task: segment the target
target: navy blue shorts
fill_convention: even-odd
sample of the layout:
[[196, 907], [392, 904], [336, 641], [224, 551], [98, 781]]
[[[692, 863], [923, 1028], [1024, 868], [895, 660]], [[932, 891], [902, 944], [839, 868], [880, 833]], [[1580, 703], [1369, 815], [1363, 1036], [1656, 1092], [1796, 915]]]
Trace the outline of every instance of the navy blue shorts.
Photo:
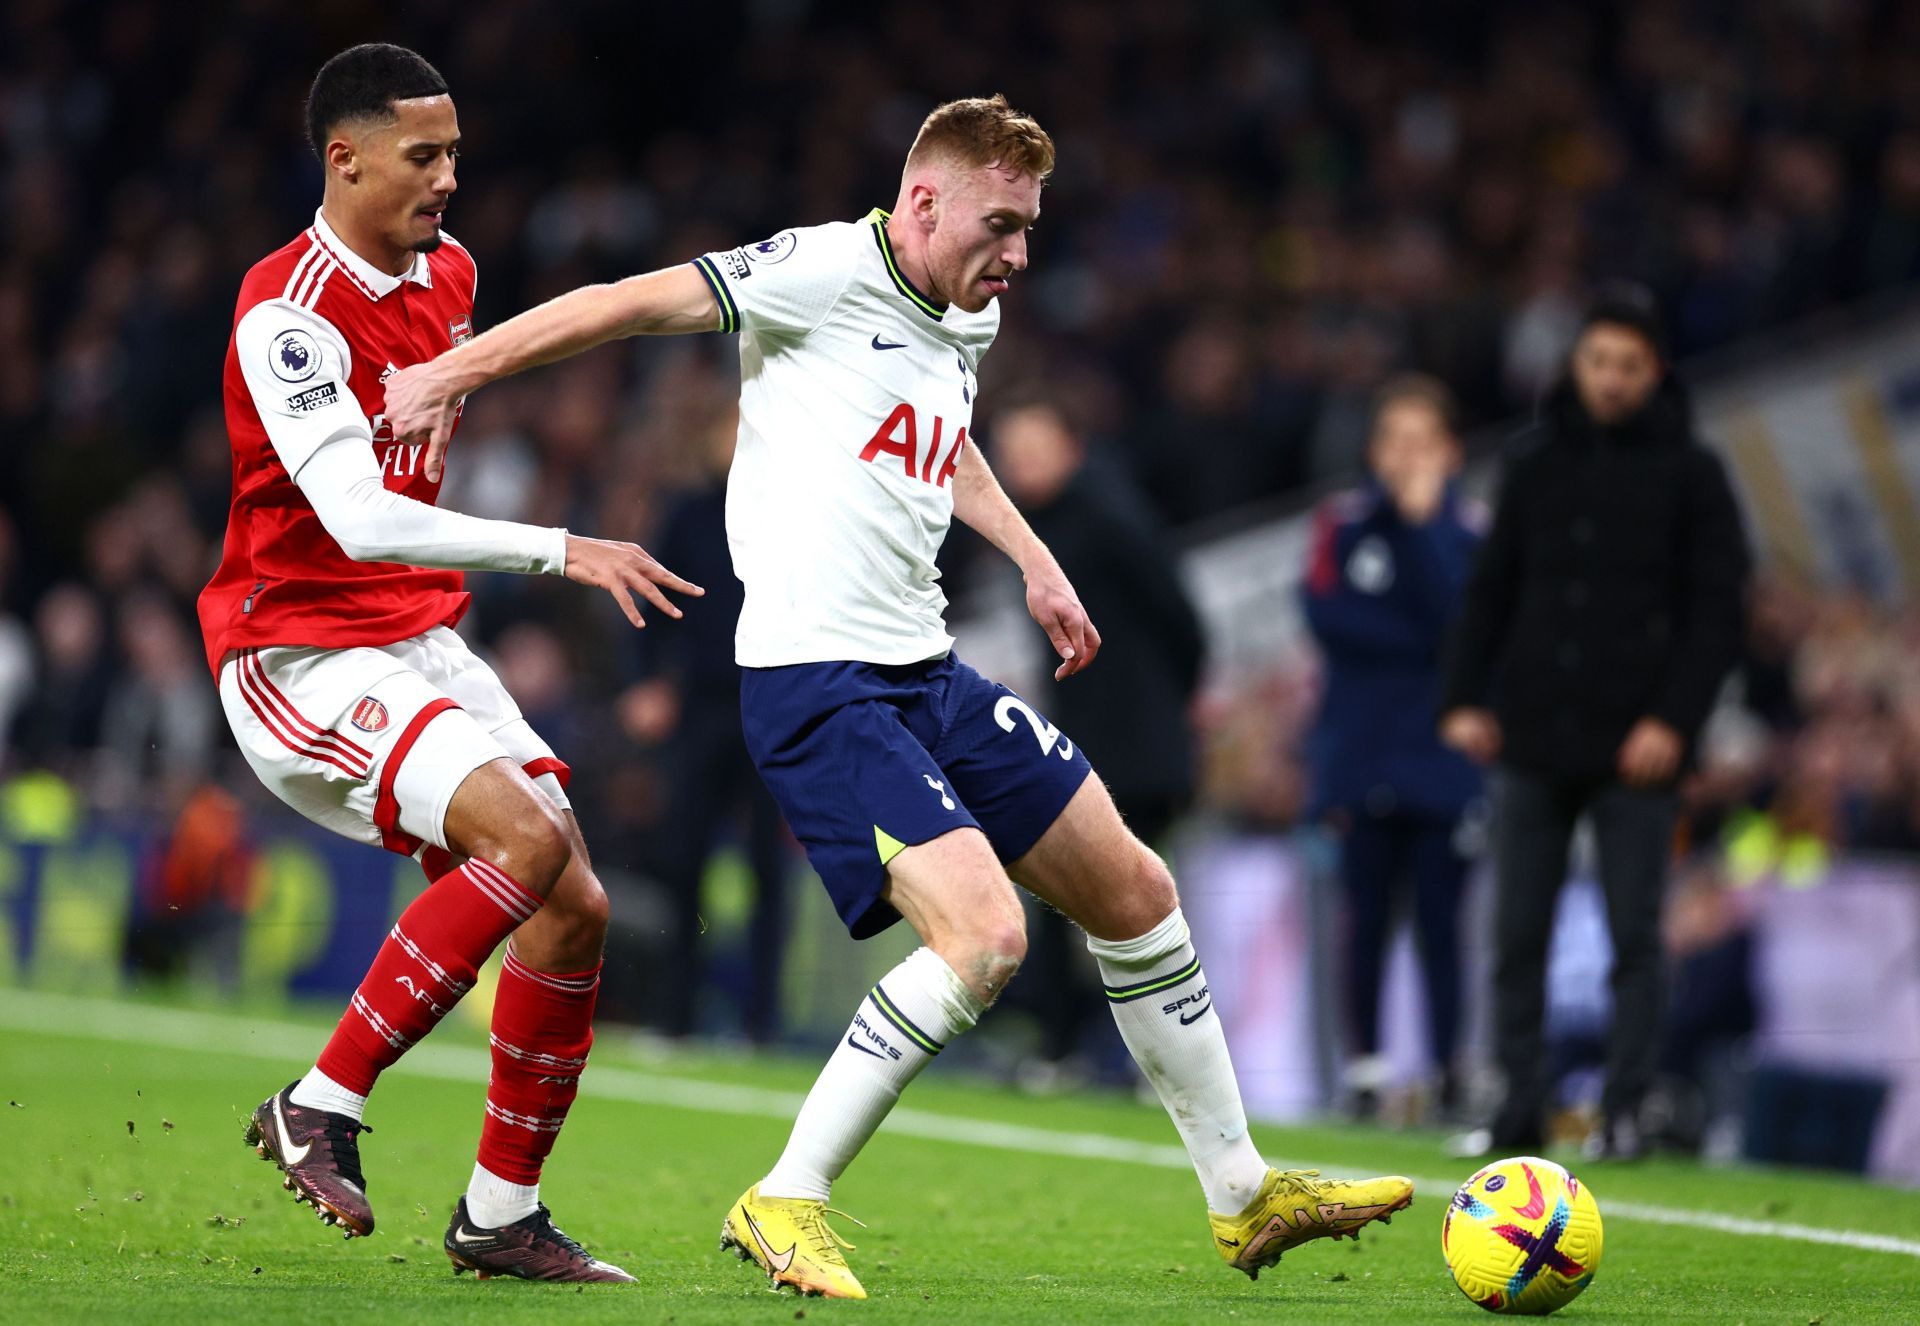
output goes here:
[[982, 829], [1002, 863], [1026, 854], [1065, 808], [1092, 769], [1076, 745], [1009, 689], [991, 681], [952, 655], [906, 666], [834, 662], [743, 669], [741, 697], [745, 739], [751, 757], [855, 939], [870, 937], [901, 918], [883, 899], [886, 864], [898, 851], [964, 826]]

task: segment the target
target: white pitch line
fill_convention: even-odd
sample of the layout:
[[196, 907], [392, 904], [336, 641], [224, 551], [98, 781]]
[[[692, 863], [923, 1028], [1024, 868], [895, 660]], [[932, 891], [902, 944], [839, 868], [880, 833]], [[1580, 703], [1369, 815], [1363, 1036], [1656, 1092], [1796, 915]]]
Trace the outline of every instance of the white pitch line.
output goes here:
[[[78, 1036], [105, 1041], [281, 1061], [300, 1060], [318, 1032], [309, 1024], [167, 1008], [94, 998], [15, 990], [0, 994], [0, 1027], [19, 1031]], [[1100, 1134], [1061, 1131], [897, 1107], [883, 1125], [885, 1131], [918, 1139], [1011, 1151], [1185, 1170], [1191, 1166], [1184, 1148]], [[581, 1080], [584, 1095], [685, 1110], [787, 1120], [795, 1115], [803, 1098], [801, 1093], [645, 1073], [611, 1066], [597, 1066]], [[1605, 1217], [1707, 1230], [1735, 1236], [1772, 1238], [1920, 1258], [1920, 1241], [1870, 1233], [1631, 1202], [1608, 1201]], [[422, 1077], [472, 1083], [485, 1082], [491, 1057], [485, 1049], [428, 1043], [413, 1050], [395, 1069]], [[1417, 1186], [1444, 1193], [1457, 1185], [1450, 1179], [1413, 1176]], [[1267, 1157], [1282, 1168], [1307, 1168], [1311, 1163]]]

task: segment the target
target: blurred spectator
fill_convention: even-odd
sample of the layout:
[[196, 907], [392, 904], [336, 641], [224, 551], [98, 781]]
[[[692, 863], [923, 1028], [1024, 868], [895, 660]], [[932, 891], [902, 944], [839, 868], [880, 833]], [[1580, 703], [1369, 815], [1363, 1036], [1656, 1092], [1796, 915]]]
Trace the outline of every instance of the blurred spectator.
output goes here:
[[1675, 786], [1740, 646], [1747, 541], [1720, 459], [1695, 440], [1687, 398], [1664, 362], [1664, 340], [1649, 296], [1631, 286], [1609, 294], [1591, 307], [1570, 359], [1568, 376], [1546, 400], [1539, 425], [1516, 441], [1502, 478], [1493, 526], [1477, 560], [1447, 669], [1441, 730], [1448, 743], [1481, 763], [1501, 761], [1496, 831], [1494, 1038], [1507, 1093], [1492, 1127], [1469, 1139], [1470, 1150], [1515, 1150], [1539, 1145], [1548, 1087], [1541, 1049], [1544, 968], [1555, 903], [1567, 875], [1569, 844], [1581, 816], [1591, 817], [1614, 949], [1612, 1027], [1598, 1151], [1627, 1158], [1641, 1150], [1634, 1118], [1652, 1079], [1664, 1006], [1660, 915], [1677, 809]]
[[1469, 860], [1463, 849], [1463, 820], [1481, 794], [1481, 774], [1466, 758], [1442, 745], [1436, 732], [1441, 648], [1456, 611], [1480, 536], [1452, 482], [1462, 463], [1450, 393], [1435, 379], [1402, 378], [1385, 387], [1375, 408], [1368, 454], [1372, 476], [1364, 487], [1330, 498], [1318, 508], [1302, 592], [1305, 617], [1325, 657], [1325, 694], [1311, 744], [1317, 813], [1341, 839], [1341, 874], [1347, 899], [1346, 1010], [1355, 1055], [1346, 1072], [1350, 1107], [1360, 1117], [1372, 1117], [1392, 1073], [1380, 1053], [1380, 998], [1390, 931], [1403, 899], [1410, 899], [1425, 981], [1429, 1052], [1438, 1076], [1440, 1108], [1451, 1113], [1458, 1098], [1454, 1058], [1460, 1023], [1459, 909]]
[[125, 942], [125, 963], [132, 974], [173, 981], [199, 960], [224, 989], [232, 989], [240, 978], [240, 925], [251, 901], [255, 861], [240, 803], [220, 789], [204, 784], [187, 797], [171, 832], [144, 864], [135, 912]]
[[544, 738], [564, 762], [589, 749], [594, 718], [586, 712], [574, 692], [574, 672], [560, 639], [549, 628], [531, 621], [519, 621], [502, 630], [492, 648], [490, 661], [504, 688], [513, 697], [526, 721]]
[[35, 635], [39, 648], [35, 685], [21, 711], [14, 739], [22, 764], [46, 767], [74, 781], [85, 772], [84, 763], [98, 746], [111, 674], [101, 610], [97, 598], [81, 585], [69, 582], [58, 585], [43, 596], [35, 614]]
[[785, 824], [746, 752], [740, 714], [740, 672], [734, 661], [734, 631], [745, 594], [733, 573], [725, 525], [725, 474], [731, 459], [737, 417], [730, 409], [708, 419], [698, 438], [706, 481], [677, 501], [649, 551], [707, 591], [678, 621], [658, 615], [637, 638], [641, 668], [618, 702], [625, 734], [646, 746], [665, 745], [666, 807], [658, 837], [658, 871], [667, 888], [672, 917], [662, 976], [651, 1006], [659, 1031], [680, 1038], [698, 1030], [699, 995], [708, 975], [708, 926], [701, 913], [702, 887], [711, 856], [730, 839], [742, 844], [755, 887], [748, 929], [744, 987], [736, 990], [741, 1028], [754, 1043], [767, 1044], [779, 1035], [780, 984], [786, 945], [789, 856]]
[[1177, 563], [1142, 496], [1123, 478], [1089, 463], [1087, 444], [1059, 405], [1044, 397], [1014, 397], [995, 406], [987, 439], [996, 475], [1063, 567], [1103, 637], [1101, 664], [1061, 684], [1046, 678], [1035, 688], [1034, 703], [1094, 759], [1129, 824], [1148, 842], [1160, 838], [1193, 797], [1194, 765], [1189, 708], [1199, 680], [1204, 644], [1197, 615], [1177, 572]]
[[1172, 342], [1164, 368], [1163, 400], [1146, 412], [1128, 439], [1136, 473], [1168, 520], [1187, 522], [1224, 508], [1227, 493], [1239, 502], [1277, 495], [1300, 482], [1305, 468], [1287, 439], [1271, 437], [1255, 420], [1248, 328], [1223, 319], [1199, 322]]
[[[1148, 844], [1160, 840], [1193, 798], [1194, 738], [1189, 716], [1205, 648], [1197, 615], [1176, 570], [1176, 563], [1143, 499], [1118, 476], [1102, 473], [1089, 463], [1086, 442], [1068, 419], [1066, 408], [1043, 395], [1002, 399], [991, 418], [989, 442], [995, 473], [1072, 582], [1103, 640], [1098, 664], [1062, 683], [1045, 678], [1032, 689], [1033, 703], [1095, 761], [1125, 821]], [[1015, 988], [1015, 1000], [1047, 1012], [1041, 1053], [1056, 1063], [1075, 1049], [1088, 1025], [1108, 1026], [1098, 985], [1088, 975], [1071, 924], [1055, 911], [1043, 908], [1032, 930], [1028, 978]]]
[[199, 643], [169, 604], [154, 596], [141, 596], [125, 607], [118, 631], [126, 664], [107, 695], [101, 729], [102, 761], [95, 780], [95, 802], [111, 809], [144, 809], [175, 813], [209, 771], [219, 725], [216, 691], [208, 684]]
[[1877, 179], [1878, 197], [1866, 219], [1859, 282], [1863, 288], [1873, 289], [1920, 279], [1920, 127], [1911, 126], [1890, 138], [1882, 151]]

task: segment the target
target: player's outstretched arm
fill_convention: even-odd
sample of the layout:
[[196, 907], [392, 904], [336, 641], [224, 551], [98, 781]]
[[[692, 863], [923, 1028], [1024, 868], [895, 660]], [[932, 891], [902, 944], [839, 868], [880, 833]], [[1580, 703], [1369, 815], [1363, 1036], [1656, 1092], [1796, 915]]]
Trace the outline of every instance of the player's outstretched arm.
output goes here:
[[611, 340], [643, 334], [676, 334], [719, 330], [722, 317], [711, 288], [694, 267], [683, 265], [600, 285], [579, 288], [520, 314], [430, 362], [398, 371], [386, 384], [385, 413], [398, 439], [426, 436], [425, 473], [429, 480], [438, 482], [460, 399], [486, 384], [528, 369], [569, 357]]
[[1046, 633], [1061, 662], [1053, 675], [1060, 681], [1087, 667], [1098, 653], [1102, 640], [1060, 565], [1004, 492], [976, 445], [963, 446], [954, 477], [954, 514], [1013, 560], [1024, 575], [1029, 612]]
[[580, 537], [564, 530], [475, 517], [429, 505], [386, 489], [364, 431], [349, 430], [319, 446], [293, 477], [327, 531], [350, 559], [452, 569], [564, 574], [571, 581], [608, 590], [635, 628], [646, 625], [632, 596], [635, 590], [668, 616], [681, 617], [682, 611], [664, 596], [663, 589], [699, 597], [705, 591], [668, 570], [637, 544]]

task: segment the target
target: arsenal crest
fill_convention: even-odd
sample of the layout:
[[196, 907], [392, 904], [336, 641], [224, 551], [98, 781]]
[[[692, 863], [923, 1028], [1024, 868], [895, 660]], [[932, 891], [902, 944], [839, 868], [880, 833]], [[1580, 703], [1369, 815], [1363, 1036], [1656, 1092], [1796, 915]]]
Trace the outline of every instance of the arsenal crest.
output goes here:
[[449, 321], [448, 325], [452, 344], [456, 346], [471, 339], [474, 335], [470, 315], [462, 315]]
[[389, 718], [388, 712], [383, 704], [372, 697], [368, 696], [359, 701], [355, 707], [351, 716], [353, 725], [369, 733], [380, 731], [388, 725]]

